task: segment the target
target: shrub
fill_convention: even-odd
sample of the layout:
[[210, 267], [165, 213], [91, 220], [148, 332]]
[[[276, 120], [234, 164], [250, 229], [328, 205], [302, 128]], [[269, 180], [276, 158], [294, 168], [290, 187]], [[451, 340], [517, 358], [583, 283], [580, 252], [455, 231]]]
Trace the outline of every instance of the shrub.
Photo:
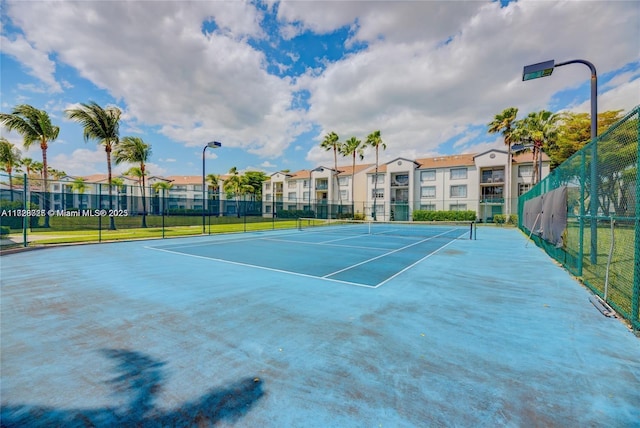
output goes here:
[[0, 237], [4, 237], [8, 235], [10, 232], [10, 228], [7, 226], [0, 226]]
[[476, 220], [476, 212], [471, 210], [463, 211], [435, 211], [417, 210], [413, 212], [413, 220], [416, 221], [472, 221]]
[[508, 219], [507, 223], [511, 225], [517, 225], [518, 223], [518, 215], [516, 214], [510, 214]]
[[493, 217], [493, 222], [500, 225], [505, 224], [506, 220], [506, 216], [503, 214], [495, 214]]

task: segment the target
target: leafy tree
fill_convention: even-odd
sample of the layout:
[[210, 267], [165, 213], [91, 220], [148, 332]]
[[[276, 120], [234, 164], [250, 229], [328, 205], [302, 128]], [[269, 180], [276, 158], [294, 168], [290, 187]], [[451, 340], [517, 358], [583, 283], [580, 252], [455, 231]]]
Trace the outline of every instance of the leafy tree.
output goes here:
[[[59, 127], [53, 125], [47, 112], [26, 104], [15, 106], [11, 114], [0, 113], [0, 123], [10, 130], [15, 131], [23, 137], [23, 145], [27, 149], [35, 142], [39, 142], [42, 153], [43, 174], [44, 188], [45, 195], [43, 207], [46, 213], [49, 207], [48, 194], [48, 173], [47, 154], [48, 144], [57, 139], [59, 132]], [[45, 227], [49, 227], [49, 216], [45, 215]]]
[[375, 149], [376, 156], [375, 169], [374, 191], [372, 216], [374, 221], [376, 220], [376, 200], [378, 176], [379, 160], [379, 148], [386, 150], [386, 145], [382, 140], [380, 131], [377, 130], [372, 133], [368, 135], [365, 143], [365, 147], [371, 147]]
[[[551, 168], [553, 169], [565, 161], [575, 153], [591, 141], [591, 121], [589, 113], [583, 113], [563, 112], [558, 115], [558, 129], [557, 138], [553, 141], [546, 142], [542, 149], [551, 157]], [[598, 115], [598, 135], [601, 135], [615, 123], [622, 118], [622, 110], [604, 112]]]
[[147, 206], [146, 201], [146, 187], [145, 178], [147, 174], [146, 169], [146, 165], [152, 153], [150, 145], [146, 143], [140, 138], [127, 136], [120, 141], [114, 152], [114, 158], [116, 165], [124, 162], [133, 163], [137, 163], [139, 167], [130, 169], [131, 175], [139, 179], [142, 199], [143, 212], [142, 219], [142, 227], [147, 228], [146, 217]]
[[341, 147], [341, 154], [346, 157], [347, 156], [352, 156], [352, 178], [351, 193], [352, 211], [355, 215], [355, 200], [354, 202], [355, 194], [355, 173], [356, 155], [358, 155], [361, 161], [364, 157], [364, 149], [362, 145], [362, 141], [358, 139], [354, 136], [345, 141]]
[[[337, 177], [338, 173], [337, 160], [337, 155], [341, 148], [341, 144], [339, 141], [339, 136], [334, 132], [329, 132], [324, 138], [320, 146], [322, 148], [326, 151], [333, 151], [334, 155], [334, 169], [333, 178], [336, 185], [337, 185]], [[341, 199], [340, 194], [339, 187], [335, 187], [338, 189], [338, 200], [341, 205]]]
[[[100, 144], [104, 146], [107, 158], [109, 198], [109, 208], [112, 209], [112, 179], [111, 156], [112, 151], [119, 142], [119, 123], [121, 114], [121, 110], [116, 107], [107, 107], [106, 110], [93, 101], [87, 104], [82, 103], [81, 107], [65, 110], [69, 119], [76, 121], [83, 126], [83, 134], [85, 142], [91, 140], [95, 140]], [[116, 230], [114, 218], [111, 215], [109, 230]]]
[[14, 201], [13, 188], [13, 183], [12, 174], [15, 167], [19, 167], [21, 164], [20, 160], [21, 154], [20, 150], [15, 145], [11, 143], [3, 137], [0, 137], [0, 165], [7, 173], [9, 178], [10, 196], [11, 203]]
[[251, 193], [256, 200], [262, 200], [262, 188], [263, 182], [269, 179], [265, 173], [261, 171], [248, 171], [243, 175], [244, 184], [252, 188], [253, 189]]

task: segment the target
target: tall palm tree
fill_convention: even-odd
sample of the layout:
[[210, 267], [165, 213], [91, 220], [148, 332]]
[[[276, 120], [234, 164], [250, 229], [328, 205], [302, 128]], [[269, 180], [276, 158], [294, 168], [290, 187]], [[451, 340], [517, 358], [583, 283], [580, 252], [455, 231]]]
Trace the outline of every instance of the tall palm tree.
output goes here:
[[143, 210], [142, 221], [142, 227], [147, 228], [146, 217], [146, 185], [145, 180], [146, 174], [146, 165], [152, 153], [150, 145], [146, 143], [139, 137], [133, 137], [127, 136], [120, 141], [114, 152], [114, 158], [116, 165], [124, 162], [135, 163], [139, 163], [135, 176], [141, 180], [141, 190]]
[[488, 133], [502, 133], [504, 139], [504, 143], [507, 147], [508, 158], [507, 163], [507, 169], [505, 173], [506, 178], [505, 181], [506, 214], [509, 215], [511, 211], [511, 173], [512, 161], [511, 146], [514, 141], [514, 133], [513, 135], [514, 125], [518, 112], [518, 108], [510, 107], [505, 109], [500, 113], [495, 116], [493, 121], [488, 124]]
[[333, 151], [334, 155], [334, 173], [333, 175], [337, 190], [338, 190], [338, 201], [341, 206], [341, 199], [339, 186], [337, 182], [338, 171], [337, 162], [337, 155], [341, 148], [341, 144], [339, 141], [339, 137], [336, 133], [332, 131], [325, 136], [320, 146], [322, 148], [326, 151]]
[[[111, 156], [112, 151], [119, 142], [119, 123], [121, 114], [121, 110], [114, 106], [104, 109], [92, 100], [89, 104], [81, 103], [81, 107], [66, 110], [67, 117], [72, 120], [76, 121], [83, 126], [83, 134], [85, 142], [91, 140], [95, 140], [100, 144], [104, 146], [107, 158], [109, 198], [109, 208], [113, 209], [112, 194], [112, 179]], [[110, 216], [110, 230], [115, 230], [115, 224], [114, 217]]]
[[[48, 173], [47, 154], [48, 144], [58, 138], [60, 128], [53, 125], [47, 112], [26, 104], [15, 106], [11, 114], [0, 113], [0, 123], [10, 130], [15, 131], [23, 136], [23, 145], [27, 149], [35, 142], [39, 142], [42, 153], [43, 174], [44, 188], [45, 195], [43, 208], [46, 214], [49, 208], [48, 185]], [[49, 216], [45, 214], [45, 223], [44, 227], [49, 227]]]
[[21, 153], [18, 148], [3, 137], [0, 137], [0, 165], [7, 173], [9, 177], [10, 201], [14, 202], [12, 173], [14, 168], [21, 165], [20, 159]]
[[386, 150], [386, 145], [383, 141], [381, 137], [381, 132], [377, 130], [368, 135], [364, 147], [370, 147], [375, 148], [376, 159], [375, 168], [374, 191], [372, 216], [374, 221], [376, 220], [376, 198], [378, 177], [379, 157], [379, 148]]
[[552, 143], [556, 139], [558, 131], [557, 124], [559, 120], [560, 116], [549, 111], [543, 110], [538, 112], [533, 112], [523, 119], [516, 123], [516, 128], [513, 132], [521, 141], [531, 140], [533, 147], [533, 183], [535, 184], [539, 182], [541, 178], [539, 172], [539, 165], [542, 161], [541, 156], [543, 145]]
[[352, 173], [351, 192], [352, 212], [355, 216], [355, 173], [356, 155], [359, 155], [361, 161], [364, 157], [364, 149], [362, 146], [362, 141], [353, 136], [342, 144], [341, 149], [341, 154], [344, 156], [352, 156]]

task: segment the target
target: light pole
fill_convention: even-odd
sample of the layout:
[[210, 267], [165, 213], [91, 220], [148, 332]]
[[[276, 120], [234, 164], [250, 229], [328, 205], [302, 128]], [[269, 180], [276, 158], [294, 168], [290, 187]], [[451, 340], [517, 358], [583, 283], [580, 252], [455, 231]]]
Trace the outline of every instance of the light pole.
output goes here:
[[221, 143], [216, 141], [211, 141], [213, 142], [209, 142], [204, 146], [202, 154], [202, 196], [203, 194], [202, 203], [203, 203], [202, 208], [202, 233], [205, 234], [205, 219], [206, 201], [207, 203], [206, 196], [205, 173], [205, 153], [207, 148], [211, 148], [213, 149], [221, 147]]
[[[598, 202], [597, 187], [598, 171], [597, 146], [596, 142], [597, 134], [597, 74], [595, 66], [591, 62], [580, 59], [576, 59], [555, 64], [555, 60], [551, 60], [539, 63], [525, 66], [523, 70], [523, 81], [549, 76], [553, 73], [554, 68], [570, 64], [578, 63], [586, 65], [591, 70], [591, 167], [590, 171], [591, 179], [590, 212], [591, 222], [591, 252], [590, 259], [592, 264], [596, 264], [597, 260], [597, 220]], [[579, 269], [581, 272], [581, 260]], [[581, 215], [581, 223], [583, 221]]]

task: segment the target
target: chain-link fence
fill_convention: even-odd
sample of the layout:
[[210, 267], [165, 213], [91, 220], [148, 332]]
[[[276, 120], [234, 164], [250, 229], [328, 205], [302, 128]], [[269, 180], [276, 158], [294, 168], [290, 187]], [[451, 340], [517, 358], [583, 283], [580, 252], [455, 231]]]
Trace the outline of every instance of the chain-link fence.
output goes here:
[[[639, 165], [640, 105], [605, 132], [552, 171], [550, 175], [519, 199], [519, 226], [541, 247], [617, 311], [636, 329], [640, 329], [640, 184], [637, 179]], [[559, 188], [566, 188], [566, 227], [562, 235], [553, 241], [545, 239], [541, 221], [532, 220], [533, 227], [526, 227], [525, 205], [535, 198], [543, 198]], [[549, 214], [540, 209], [540, 218]]]
[[140, 185], [112, 185], [110, 190], [107, 183], [99, 183], [49, 179], [34, 178], [21, 173], [11, 175], [2, 172], [0, 176], [0, 249], [6, 249], [43, 243], [96, 242], [127, 239], [142, 239], [226, 232], [240, 232], [269, 229], [295, 227], [295, 222], [273, 216], [263, 216], [261, 201], [252, 199], [248, 196], [237, 199], [221, 199], [219, 193], [210, 189], [205, 196], [206, 200], [203, 208], [203, 195], [201, 191], [181, 191], [147, 188], [144, 194]]

